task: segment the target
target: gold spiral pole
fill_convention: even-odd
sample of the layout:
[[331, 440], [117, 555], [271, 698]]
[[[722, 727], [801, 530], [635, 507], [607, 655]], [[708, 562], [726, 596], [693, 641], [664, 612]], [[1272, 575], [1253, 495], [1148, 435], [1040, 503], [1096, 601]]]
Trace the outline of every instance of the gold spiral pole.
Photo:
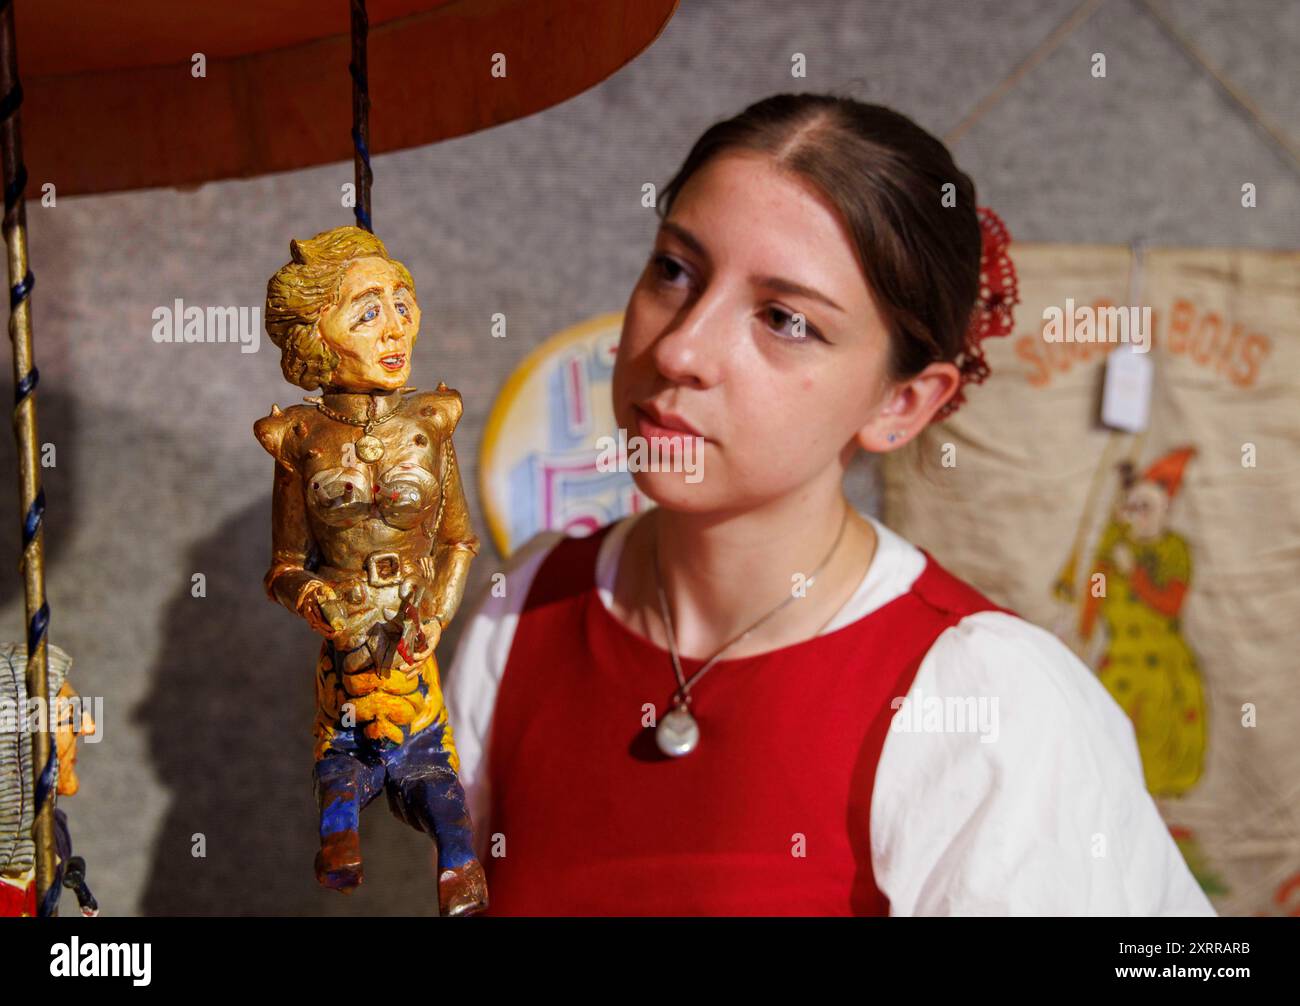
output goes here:
[[[17, 444], [23, 553], [20, 565], [24, 578], [27, 624], [26, 688], [28, 697], [48, 702], [47, 635], [49, 611], [45, 596], [43, 553], [44, 496], [40, 481], [35, 390], [38, 378], [33, 355], [30, 301], [33, 278], [29, 268], [24, 193], [28, 176], [23, 163], [19, 111], [23, 97], [17, 66], [13, 0], [0, 0], [0, 155], [3, 161], [4, 203], [3, 234], [7, 252], [11, 308], [9, 332], [13, 348], [15, 399], [13, 422]], [[33, 791], [37, 797], [33, 830], [37, 910], [40, 915], [57, 915], [54, 813], [57, 768], [53, 754], [49, 711], [32, 735]]]

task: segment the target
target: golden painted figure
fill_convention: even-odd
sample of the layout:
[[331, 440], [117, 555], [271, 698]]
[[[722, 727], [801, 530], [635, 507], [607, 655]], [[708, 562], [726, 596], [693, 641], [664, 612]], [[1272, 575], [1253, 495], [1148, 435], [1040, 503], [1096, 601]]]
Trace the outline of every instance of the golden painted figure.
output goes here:
[[324, 639], [316, 667], [315, 788], [320, 814], [319, 883], [344, 892], [363, 881], [358, 825], [360, 812], [383, 788], [395, 816], [436, 839], [440, 914], [473, 915], [488, 904], [483, 869], [472, 851], [470, 818], [457, 774], [459, 767], [433, 649], [461, 603], [469, 565], [480, 547], [470, 519], [451, 436], [462, 413], [462, 397], [443, 383], [428, 393], [406, 386], [421, 318], [412, 277], [375, 236], [351, 225], [290, 244], [292, 259], [267, 283], [266, 326], [288, 382], [323, 394], [282, 411], [277, 407], [253, 426], [258, 440], [275, 459], [272, 562], [263, 582], [269, 597], [305, 619]]

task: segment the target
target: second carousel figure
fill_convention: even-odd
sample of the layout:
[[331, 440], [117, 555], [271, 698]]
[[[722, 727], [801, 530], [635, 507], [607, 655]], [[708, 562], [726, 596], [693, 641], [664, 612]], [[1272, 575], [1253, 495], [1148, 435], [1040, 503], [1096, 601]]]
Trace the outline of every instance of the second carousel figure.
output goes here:
[[383, 788], [394, 815], [436, 840], [440, 915], [472, 915], [489, 902], [483, 870], [472, 849], [472, 825], [458, 775], [459, 765], [433, 650], [462, 601], [469, 565], [478, 551], [451, 438], [463, 409], [460, 393], [442, 383], [428, 393], [406, 386], [421, 318], [411, 274], [371, 232], [345, 225], [290, 244], [292, 259], [268, 281], [265, 324], [288, 382], [322, 394], [282, 411], [277, 406], [253, 425], [258, 441], [275, 459], [272, 520], [272, 561], [263, 583], [270, 598], [302, 617], [324, 638], [317, 661], [314, 778], [321, 825], [315, 875], [323, 886], [347, 892], [363, 882], [359, 813]]

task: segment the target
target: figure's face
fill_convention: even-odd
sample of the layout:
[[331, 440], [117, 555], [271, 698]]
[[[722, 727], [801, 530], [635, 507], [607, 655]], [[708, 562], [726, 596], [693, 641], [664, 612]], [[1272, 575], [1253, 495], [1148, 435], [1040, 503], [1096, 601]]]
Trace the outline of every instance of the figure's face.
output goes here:
[[[79, 790], [79, 781], [76, 774], [77, 740], [79, 734], [93, 734], [96, 726], [89, 712], [82, 709], [80, 713], [80, 723], [75, 723], [73, 717], [76, 707], [69, 706], [66, 701], [59, 705], [60, 717], [56, 727], [55, 739], [58, 761], [57, 793], [69, 797]], [[65, 700], [71, 700], [77, 693], [65, 682], [58, 696]]]
[[1131, 536], [1136, 540], [1143, 541], [1154, 539], [1163, 531], [1169, 503], [1169, 498], [1161, 487], [1147, 479], [1136, 483], [1125, 495], [1120, 518], [1129, 524]]
[[351, 261], [343, 277], [336, 302], [322, 312], [319, 323], [320, 335], [341, 359], [331, 378], [331, 384], [349, 391], [394, 390], [406, 385], [410, 376], [411, 354], [418, 333], [420, 312], [413, 293], [406, 285], [392, 263], [379, 257], [367, 257]]
[[618, 424], [632, 435], [648, 436], [638, 404], [650, 399], [658, 410], [675, 413], [703, 437], [702, 480], [690, 484], [679, 471], [635, 472], [637, 486], [655, 501], [679, 509], [701, 511], [728, 505], [750, 505], [798, 489], [836, 460], [852, 457], [855, 439], [884, 399], [889, 334], [854, 252], [851, 238], [836, 210], [814, 187], [776, 168], [761, 155], [730, 153], [715, 158], [687, 181], [657, 235], [652, 254], [628, 301], [613, 377], [613, 407]]

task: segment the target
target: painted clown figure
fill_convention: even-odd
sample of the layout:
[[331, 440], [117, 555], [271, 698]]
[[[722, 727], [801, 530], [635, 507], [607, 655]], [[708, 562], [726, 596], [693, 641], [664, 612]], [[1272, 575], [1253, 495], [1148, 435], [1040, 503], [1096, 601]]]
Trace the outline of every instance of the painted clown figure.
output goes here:
[[1194, 448], [1184, 446], [1161, 457], [1137, 480], [1129, 467], [1122, 469], [1124, 488], [1114, 516], [1102, 533], [1093, 564], [1093, 575], [1105, 574], [1105, 597], [1088, 596], [1081, 615], [1080, 632], [1084, 640], [1091, 638], [1099, 614], [1105, 625], [1109, 638], [1098, 671], [1101, 681], [1133, 722], [1149, 791], [1156, 797], [1180, 796], [1194, 786], [1202, 774], [1206, 743], [1205, 706], [1201, 677], [1193, 654], [1182, 635], [1179, 616], [1191, 579], [1191, 554], [1186, 539], [1168, 527], [1168, 513]]

